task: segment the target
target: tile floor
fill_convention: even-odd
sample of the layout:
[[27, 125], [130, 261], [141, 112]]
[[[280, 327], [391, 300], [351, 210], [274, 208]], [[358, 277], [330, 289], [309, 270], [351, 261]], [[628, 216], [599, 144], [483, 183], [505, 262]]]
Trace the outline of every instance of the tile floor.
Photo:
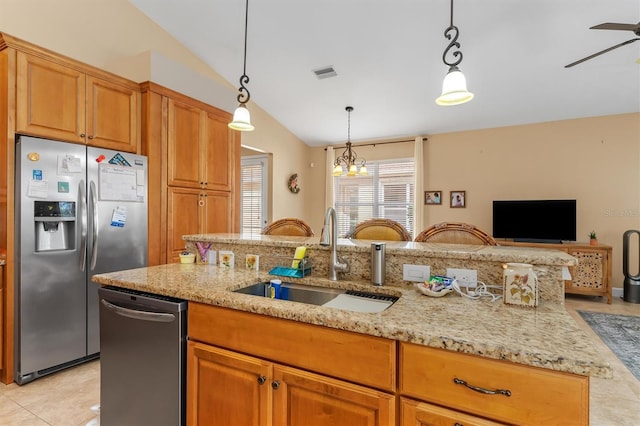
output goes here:
[[[94, 361], [37, 380], [22, 386], [0, 384], [0, 425], [19, 426], [44, 426], [48, 425], [71, 426], [84, 426], [95, 417], [90, 408], [99, 402], [99, 361]], [[566, 302], [567, 309], [577, 322], [593, 339], [595, 346], [612, 366], [614, 371], [614, 379], [591, 379], [590, 414], [592, 426], [624, 426], [640, 425], [640, 383], [613, 354], [582, 319], [576, 311], [585, 310], [640, 316], [640, 304], [628, 304], [616, 297], [611, 305], [604, 304], [603, 299], [568, 295]]]

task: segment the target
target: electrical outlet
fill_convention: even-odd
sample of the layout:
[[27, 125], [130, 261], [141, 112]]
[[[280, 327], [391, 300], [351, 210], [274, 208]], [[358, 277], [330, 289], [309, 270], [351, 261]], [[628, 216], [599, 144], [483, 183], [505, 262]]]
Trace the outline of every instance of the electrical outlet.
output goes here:
[[455, 278], [459, 286], [462, 287], [475, 288], [477, 285], [477, 271], [475, 270], [467, 269], [447, 268], [446, 276], [453, 278]]
[[430, 276], [430, 266], [420, 265], [403, 264], [403, 281], [424, 282], [429, 280]]

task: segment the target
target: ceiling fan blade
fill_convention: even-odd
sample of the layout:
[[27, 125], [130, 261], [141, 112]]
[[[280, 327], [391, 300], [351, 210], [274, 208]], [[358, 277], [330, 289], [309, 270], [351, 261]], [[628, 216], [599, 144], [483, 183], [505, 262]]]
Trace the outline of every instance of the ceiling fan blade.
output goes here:
[[603, 54], [623, 46], [634, 42], [640, 40], [640, 38], [634, 38], [636, 39], [631, 39], [603, 50], [574, 62], [564, 66], [566, 67], [564, 68], [568, 68], [579, 64], [586, 61]]
[[632, 24], [612, 23], [604, 23], [590, 27], [590, 29], [614, 30], [626, 30], [634, 32], [640, 29], [640, 24]]

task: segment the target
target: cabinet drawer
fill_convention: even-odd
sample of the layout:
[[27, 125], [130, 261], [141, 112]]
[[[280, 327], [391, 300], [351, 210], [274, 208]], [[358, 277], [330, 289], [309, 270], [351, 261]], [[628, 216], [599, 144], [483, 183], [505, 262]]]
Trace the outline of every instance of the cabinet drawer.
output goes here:
[[388, 391], [395, 391], [396, 375], [396, 350], [395, 341], [387, 339], [313, 325], [198, 303], [189, 302], [189, 338], [265, 359]]
[[[505, 361], [492, 360], [481, 357], [406, 343], [400, 343], [400, 356], [399, 386], [402, 394], [444, 406], [504, 422], [525, 425], [565, 424], [588, 425], [589, 391], [588, 377], [520, 365]], [[461, 383], [455, 383], [454, 379], [462, 380], [469, 385], [488, 390], [509, 390], [509, 396], [502, 394], [487, 394], [473, 390]]]

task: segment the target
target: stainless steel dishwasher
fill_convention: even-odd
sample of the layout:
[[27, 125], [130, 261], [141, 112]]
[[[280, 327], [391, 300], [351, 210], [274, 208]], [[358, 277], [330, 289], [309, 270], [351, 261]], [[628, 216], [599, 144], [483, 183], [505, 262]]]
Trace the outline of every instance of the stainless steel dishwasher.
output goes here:
[[100, 422], [104, 426], [185, 425], [185, 417], [187, 302], [183, 300], [114, 287], [108, 286], [99, 289], [100, 303], [101, 391]]

